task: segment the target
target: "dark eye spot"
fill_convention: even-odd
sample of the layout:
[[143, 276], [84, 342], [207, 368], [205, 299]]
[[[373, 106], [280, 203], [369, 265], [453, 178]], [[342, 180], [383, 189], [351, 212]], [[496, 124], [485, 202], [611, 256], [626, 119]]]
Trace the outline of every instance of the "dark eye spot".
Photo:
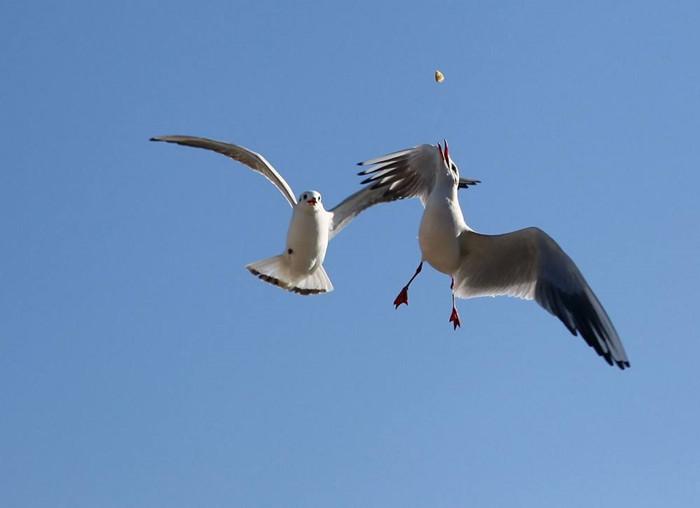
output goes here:
[[289, 248], [288, 248], [287, 252], [289, 255], [293, 254], [293, 249]]
[[302, 200], [306, 200], [307, 199], [307, 195], [305, 194], [302, 195]]

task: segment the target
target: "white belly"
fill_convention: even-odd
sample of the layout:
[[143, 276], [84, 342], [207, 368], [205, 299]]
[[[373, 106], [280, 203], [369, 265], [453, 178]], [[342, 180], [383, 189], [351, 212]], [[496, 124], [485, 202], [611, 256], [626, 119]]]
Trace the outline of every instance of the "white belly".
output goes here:
[[[426, 261], [437, 270], [446, 274], [452, 274], [457, 271], [460, 263], [460, 250], [458, 236], [466, 228], [458, 205], [446, 199], [447, 203], [433, 203], [427, 202], [419, 230], [419, 242], [422, 254], [422, 259]], [[454, 205], [456, 205], [459, 213], [455, 213]]]
[[329, 218], [325, 212], [309, 213], [305, 211], [294, 210], [288, 233], [285, 254], [289, 260], [291, 269], [295, 275], [307, 275], [313, 272], [317, 267], [322, 265], [325, 258], [329, 237]]

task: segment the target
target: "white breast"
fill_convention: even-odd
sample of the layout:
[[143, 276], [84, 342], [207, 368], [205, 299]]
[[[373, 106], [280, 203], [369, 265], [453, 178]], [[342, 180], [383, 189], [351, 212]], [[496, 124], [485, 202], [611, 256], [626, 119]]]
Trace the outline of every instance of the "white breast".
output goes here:
[[298, 275], [305, 275], [310, 273], [323, 263], [328, 245], [329, 233], [330, 214], [322, 210], [312, 212], [295, 208], [289, 227], [285, 254], [289, 257], [292, 270]]
[[419, 231], [419, 241], [423, 259], [429, 263], [437, 270], [443, 273], [452, 274], [458, 269], [460, 262], [460, 248], [458, 240], [459, 235], [466, 227], [458, 202], [448, 197], [431, 196], [427, 201]]

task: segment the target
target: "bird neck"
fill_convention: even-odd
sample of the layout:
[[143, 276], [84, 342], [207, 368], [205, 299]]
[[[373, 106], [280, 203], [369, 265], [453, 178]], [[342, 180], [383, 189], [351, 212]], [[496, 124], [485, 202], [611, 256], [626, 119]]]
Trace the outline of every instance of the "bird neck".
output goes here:
[[434, 199], [443, 202], [447, 199], [458, 204], [458, 187], [450, 176], [446, 174], [447, 178], [437, 178], [429, 199], [430, 200]]
[[453, 182], [447, 182], [445, 178], [437, 182], [425, 205], [426, 214], [430, 216], [438, 216], [442, 217], [441, 221], [445, 221], [450, 223], [452, 228], [460, 230], [467, 228], [460, 206], [458, 196], [458, 186]]

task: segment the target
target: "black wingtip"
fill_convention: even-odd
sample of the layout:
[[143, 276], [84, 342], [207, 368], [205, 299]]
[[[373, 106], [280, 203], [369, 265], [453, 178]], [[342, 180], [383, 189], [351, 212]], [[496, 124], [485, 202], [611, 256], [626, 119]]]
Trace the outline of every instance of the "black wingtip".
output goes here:
[[474, 180], [467, 183], [460, 183], [458, 184], [458, 188], [463, 189], [467, 189], [472, 186], [474, 186], [481, 183], [481, 181], [479, 180]]
[[611, 353], [601, 355], [607, 363], [611, 366], [617, 367], [621, 370], [625, 370], [625, 369], [630, 367], [630, 362], [627, 360], [618, 360], [613, 357]]

